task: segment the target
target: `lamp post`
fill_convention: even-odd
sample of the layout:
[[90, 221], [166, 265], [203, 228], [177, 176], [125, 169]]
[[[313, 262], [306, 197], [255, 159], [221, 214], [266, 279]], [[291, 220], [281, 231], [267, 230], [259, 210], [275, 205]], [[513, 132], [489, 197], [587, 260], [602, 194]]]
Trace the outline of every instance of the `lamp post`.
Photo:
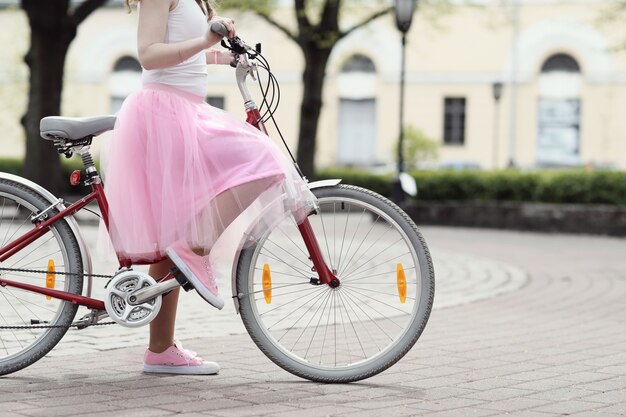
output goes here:
[[393, 191], [395, 203], [401, 204], [404, 200], [404, 193], [400, 179], [401, 175], [404, 171], [403, 143], [404, 141], [404, 100], [405, 78], [406, 54], [406, 35], [411, 26], [413, 15], [417, 4], [417, 0], [394, 0], [395, 15], [397, 28], [402, 33], [402, 59], [401, 68], [400, 91], [400, 129], [398, 149], [398, 155], [397, 177], [394, 183]]
[[499, 140], [499, 130], [500, 108], [500, 100], [502, 96], [503, 82], [497, 81], [492, 84], [493, 97], [495, 102], [494, 117], [494, 132], [493, 155], [493, 168], [496, 169], [498, 168]]

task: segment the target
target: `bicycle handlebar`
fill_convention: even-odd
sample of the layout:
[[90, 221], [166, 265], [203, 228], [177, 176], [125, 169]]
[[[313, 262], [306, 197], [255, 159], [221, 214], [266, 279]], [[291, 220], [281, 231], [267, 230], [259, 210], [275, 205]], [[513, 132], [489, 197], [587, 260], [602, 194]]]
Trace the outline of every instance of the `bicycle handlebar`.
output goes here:
[[212, 31], [227, 38], [229, 34], [227, 29], [226, 28], [222, 23], [218, 22], [213, 22], [210, 27], [211, 31]]

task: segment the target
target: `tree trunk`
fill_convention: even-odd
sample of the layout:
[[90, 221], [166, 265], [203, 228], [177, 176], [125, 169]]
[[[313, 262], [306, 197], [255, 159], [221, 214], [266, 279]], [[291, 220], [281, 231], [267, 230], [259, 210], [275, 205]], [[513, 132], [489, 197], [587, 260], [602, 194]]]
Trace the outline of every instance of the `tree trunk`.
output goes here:
[[303, 97], [301, 107], [301, 112], [297, 157], [298, 164], [304, 175], [310, 179], [314, 179], [315, 171], [314, 165], [316, 149], [316, 142], [318, 127], [318, 123], [323, 102], [322, 102], [325, 71], [330, 54], [331, 49], [321, 49], [315, 46], [309, 46], [302, 47], [305, 55], [305, 69], [303, 75]]
[[30, 47], [25, 57], [25, 61], [30, 70], [30, 84], [27, 111], [22, 120], [26, 135], [26, 153], [24, 171], [25, 176], [54, 193], [60, 192], [62, 175], [59, 157], [51, 143], [41, 139], [39, 125], [42, 117], [60, 114], [62, 88], [65, 57], [70, 43], [76, 35], [76, 27], [67, 14], [70, 0], [22, 0], [22, 8], [26, 11], [31, 28], [31, 40]]

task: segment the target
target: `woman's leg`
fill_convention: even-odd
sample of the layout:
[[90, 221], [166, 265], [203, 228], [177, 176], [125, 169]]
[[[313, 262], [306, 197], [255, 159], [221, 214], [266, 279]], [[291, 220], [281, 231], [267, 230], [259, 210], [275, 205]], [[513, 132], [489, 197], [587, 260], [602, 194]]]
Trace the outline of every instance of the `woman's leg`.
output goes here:
[[[175, 323], [179, 293], [179, 288], [177, 288], [162, 298], [162, 305], [159, 313], [150, 324], [150, 331], [149, 350], [156, 353], [161, 353], [174, 344], [174, 339]], [[166, 275], [174, 265], [168, 259], [164, 261], [151, 265], [148, 273], [157, 281]]]
[[[216, 197], [214, 204], [219, 214], [217, 225], [220, 233], [247, 207], [276, 179], [266, 178], [241, 185], [225, 192]], [[155, 353], [161, 353], [174, 344], [175, 323], [179, 293], [179, 287], [163, 297], [160, 312], [150, 324], [150, 333], [149, 350]], [[150, 265], [148, 273], [157, 281], [166, 275], [174, 265], [171, 261], [167, 260]], [[200, 248], [193, 251], [198, 255], [204, 255], [205, 251]]]

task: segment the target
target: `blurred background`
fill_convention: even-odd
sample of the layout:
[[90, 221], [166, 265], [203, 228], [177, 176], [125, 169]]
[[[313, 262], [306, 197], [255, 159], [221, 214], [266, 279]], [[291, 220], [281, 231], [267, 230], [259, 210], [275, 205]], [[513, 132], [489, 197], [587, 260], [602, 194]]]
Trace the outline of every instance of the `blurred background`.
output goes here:
[[[411, 27], [406, 33], [406, 66], [402, 166], [398, 167], [400, 127], [400, 89], [403, 44], [397, 20], [398, 2], [370, 0], [248, 1], [222, 0], [219, 13], [236, 18], [239, 35], [251, 45], [259, 41], [283, 90], [276, 118], [306, 175], [314, 178], [333, 174], [338, 167], [369, 175], [394, 176], [397, 171], [466, 169], [486, 171], [503, 170], [528, 173], [561, 168], [578, 171], [618, 171], [626, 168], [626, 28], [619, 23], [626, 14], [626, 1], [606, 0], [416, 0]], [[136, 48], [137, 12], [127, 13], [122, 0], [45, 0], [0, 0], [0, 127], [1, 170], [20, 172], [50, 188], [61, 187], [52, 172], [57, 160], [51, 145], [37, 137], [39, 118], [52, 114], [77, 117], [116, 113], [125, 97], [142, 86]], [[231, 67], [211, 67], [206, 102], [244, 117], [243, 107]], [[527, 199], [536, 199], [537, 191], [531, 191]]]

